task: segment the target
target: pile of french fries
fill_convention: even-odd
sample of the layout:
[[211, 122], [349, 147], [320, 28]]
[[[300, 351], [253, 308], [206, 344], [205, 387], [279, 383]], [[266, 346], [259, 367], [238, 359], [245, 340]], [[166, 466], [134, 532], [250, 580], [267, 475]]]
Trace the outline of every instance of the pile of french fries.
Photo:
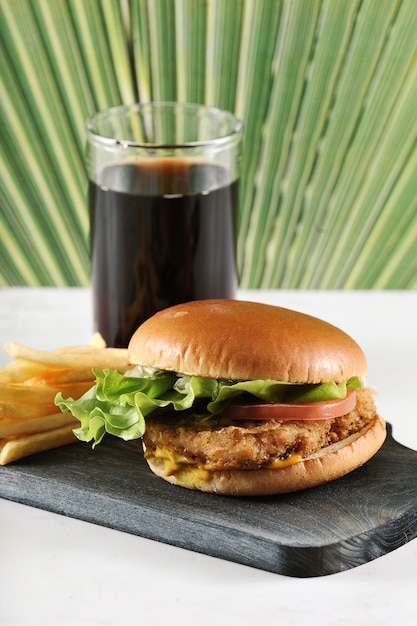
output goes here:
[[100, 335], [95, 333], [87, 345], [66, 347], [51, 351], [42, 351], [12, 342], [5, 343], [4, 349], [11, 360], [0, 372], [0, 465], [4, 465], [33, 454], [78, 441], [72, 431], [80, 424], [70, 413], [62, 413], [54, 403], [55, 396], [60, 391], [64, 398], [77, 399], [95, 384], [95, 377], [91, 368], [106, 369], [116, 369], [123, 373], [128, 369], [127, 349], [108, 348]]

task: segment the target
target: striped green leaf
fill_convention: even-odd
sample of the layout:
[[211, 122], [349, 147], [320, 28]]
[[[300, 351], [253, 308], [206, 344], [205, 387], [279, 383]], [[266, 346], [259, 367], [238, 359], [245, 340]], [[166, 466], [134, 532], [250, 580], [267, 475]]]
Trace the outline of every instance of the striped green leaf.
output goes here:
[[417, 14], [415, 0], [1, 0], [0, 5], [0, 168], [0, 285], [88, 285], [89, 277], [87, 183], [85, 163], [85, 121], [93, 112], [120, 104], [153, 100], [200, 102], [231, 110], [245, 121], [245, 135], [238, 240], [238, 257], [241, 287], [351, 289], [417, 289]]

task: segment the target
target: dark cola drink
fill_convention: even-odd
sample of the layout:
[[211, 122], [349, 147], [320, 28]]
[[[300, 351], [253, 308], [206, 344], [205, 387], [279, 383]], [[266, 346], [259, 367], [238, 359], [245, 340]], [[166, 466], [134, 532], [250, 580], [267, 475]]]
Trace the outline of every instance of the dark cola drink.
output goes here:
[[229, 182], [227, 171], [221, 166], [211, 163], [172, 159], [156, 159], [114, 164], [102, 170], [98, 183], [90, 183], [91, 254], [95, 325], [109, 346], [126, 347], [132, 334], [143, 321], [159, 310], [175, 304], [195, 299], [235, 297], [237, 282], [235, 254], [235, 225], [238, 202], [238, 181]]

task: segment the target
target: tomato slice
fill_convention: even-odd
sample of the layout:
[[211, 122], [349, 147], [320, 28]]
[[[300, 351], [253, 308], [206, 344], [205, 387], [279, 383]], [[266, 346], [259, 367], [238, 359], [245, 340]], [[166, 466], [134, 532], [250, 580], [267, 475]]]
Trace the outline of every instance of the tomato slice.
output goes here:
[[342, 399], [331, 400], [299, 404], [279, 403], [230, 404], [222, 414], [231, 419], [254, 420], [267, 420], [288, 421], [328, 419], [343, 416], [350, 412], [356, 406], [356, 394], [355, 390], [348, 390], [346, 397]]

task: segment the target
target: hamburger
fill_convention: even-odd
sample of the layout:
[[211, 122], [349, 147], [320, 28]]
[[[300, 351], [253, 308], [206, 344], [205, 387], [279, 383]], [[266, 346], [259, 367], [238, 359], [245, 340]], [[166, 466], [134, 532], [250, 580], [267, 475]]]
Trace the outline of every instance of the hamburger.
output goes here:
[[96, 372], [97, 384], [78, 401], [56, 399], [63, 411], [70, 410], [82, 423], [75, 433], [79, 439], [99, 444], [106, 432], [126, 440], [141, 439], [145, 458], [152, 472], [172, 484], [211, 493], [239, 496], [273, 495], [310, 488], [339, 478], [364, 464], [381, 448], [386, 435], [385, 422], [377, 412], [371, 391], [364, 382], [368, 366], [363, 351], [349, 335], [327, 322], [299, 312], [270, 305], [233, 300], [202, 300], [177, 305], [161, 311], [144, 322], [131, 338], [128, 349], [129, 361], [132, 366], [125, 374], [110, 370]]

